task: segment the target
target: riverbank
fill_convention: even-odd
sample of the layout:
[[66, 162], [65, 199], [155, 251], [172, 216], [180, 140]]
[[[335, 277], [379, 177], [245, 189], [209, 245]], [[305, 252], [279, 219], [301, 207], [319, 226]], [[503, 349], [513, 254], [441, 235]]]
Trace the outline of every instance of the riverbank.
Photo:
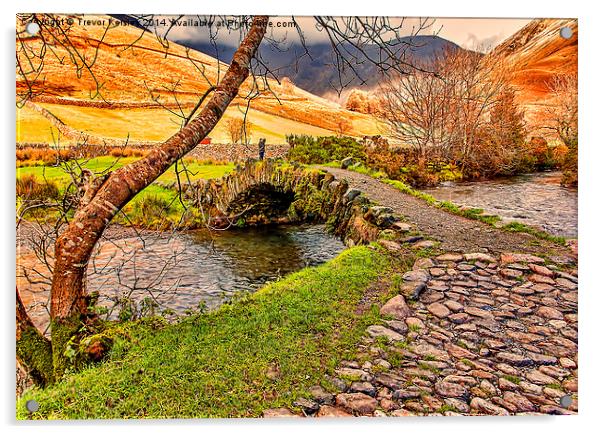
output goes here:
[[267, 286], [258, 292], [223, 306], [214, 312], [191, 317], [176, 325], [168, 325], [155, 319], [120, 325], [110, 332], [115, 342], [106, 361], [97, 366], [91, 366], [44, 390], [30, 390], [17, 403], [19, 419], [29, 417], [23, 405], [29, 398], [40, 402], [40, 411], [33, 414], [34, 418], [214, 417], [259, 416], [270, 407], [291, 406], [296, 399], [307, 395], [310, 387], [322, 383], [324, 378], [344, 357], [352, 357], [366, 327], [376, 319], [377, 311], [363, 306], [365, 297], [372, 286], [391, 272], [391, 258], [380, 249], [363, 246], [348, 249], [335, 259], [321, 266], [305, 269]]
[[556, 236], [568, 238], [576, 238], [578, 217], [577, 210], [577, 188], [562, 187], [561, 182], [564, 175], [559, 171], [546, 171], [518, 175], [490, 180], [467, 182], [447, 182], [435, 187], [419, 189], [421, 192], [431, 195], [438, 200], [452, 202], [461, 207], [481, 208], [487, 214], [500, 216], [500, 224], [518, 223], [532, 226]]
[[431, 196], [414, 189], [398, 181], [377, 178], [374, 174], [363, 173], [356, 171], [324, 166], [322, 170], [326, 170], [338, 178], [346, 180], [352, 188], [360, 189], [372, 201], [389, 206], [395, 212], [405, 217], [421, 233], [439, 241], [442, 249], [451, 251], [464, 252], [478, 251], [498, 253], [517, 250], [524, 252], [547, 255], [551, 257], [562, 257], [564, 262], [576, 262], [576, 249], [565, 248], [565, 240], [527, 226], [515, 226], [499, 228], [495, 226], [496, 217], [465, 209], [449, 202], [439, 202]]

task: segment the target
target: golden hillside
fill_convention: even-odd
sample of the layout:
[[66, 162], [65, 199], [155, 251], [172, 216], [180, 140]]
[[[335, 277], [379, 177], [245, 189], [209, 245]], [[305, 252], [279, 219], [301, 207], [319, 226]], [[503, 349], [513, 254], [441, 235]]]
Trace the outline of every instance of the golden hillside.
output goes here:
[[[513, 83], [517, 90], [517, 100], [525, 107], [528, 117], [533, 115], [541, 105], [545, 105], [549, 96], [549, 84], [555, 75], [564, 74], [572, 74], [577, 72], [578, 42], [578, 25], [576, 19], [535, 19], [495, 48], [489, 55], [499, 60], [514, 70]], [[564, 27], [571, 27], [573, 34], [570, 39], [565, 39], [560, 36], [560, 30]]]
[[[161, 102], [174, 111], [183, 110], [187, 115], [206, 90], [224, 74], [228, 66], [211, 57], [171, 42], [166, 49], [154, 35], [132, 26], [117, 26], [107, 29], [110, 18], [106, 16], [85, 16], [86, 19], [104, 21], [102, 25], [78, 26], [79, 16], [73, 16], [75, 23], [68, 29], [69, 41], [86, 60], [96, 56], [91, 75], [84, 67], [79, 77], [77, 70], [69, 60], [69, 50], [55, 42], [50, 42], [44, 60], [43, 78], [36, 87], [45, 91], [17, 111], [17, 143], [51, 143], [60, 132], [62, 144], [72, 144], [86, 137], [89, 143], [101, 143], [105, 141], [120, 143], [129, 135], [130, 143], [151, 143], [163, 141], [179, 129], [180, 119], [152, 98], [158, 96]], [[339, 105], [301, 90], [286, 80], [280, 84], [270, 78], [269, 86], [273, 92], [263, 91], [251, 101], [248, 119], [253, 124], [252, 139], [255, 143], [259, 137], [266, 137], [269, 143], [283, 142], [286, 134], [332, 135], [344, 127], [346, 134], [357, 136], [378, 134], [378, 127], [372, 117], [342, 109]], [[220, 123], [210, 135], [214, 142], [229, 142], [225, 124], [229, 118], [242, 117], [247, 105], [245, 97], [251, 90], [251, 81], [248, 80]], [[40, 37], [25, 37], [25, 44], [34, 47], [41, 46]], [[17, 75], [17, 90], [26, 88], [23, 78]], [[97, 81], [101, 86], [101, 96], [92, 97], [97, 91]]]

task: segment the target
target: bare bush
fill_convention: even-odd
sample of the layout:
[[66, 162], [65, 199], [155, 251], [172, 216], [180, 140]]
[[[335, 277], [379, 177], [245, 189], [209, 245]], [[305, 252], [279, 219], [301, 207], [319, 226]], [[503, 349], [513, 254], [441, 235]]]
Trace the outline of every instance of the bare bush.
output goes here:
[[233, 144], [241, 143], [246, 144], [250, 143], [252, 132], [253, 125], [245, 118], [235, 118], [229, 119], [226, 123], [226, 127], [230, 138]]
[[492, 62], [478, 53], [459, 49], [448, 49], [441, 52], [420, 68], [408, 74], [395, 74], [384, 83], [380, 90], [383, 111], [382, 116], [387, 124], [391, 136], [415, 150], [418, 167], [424, 167], [431, 158], [443, 158], [457, 165], [464, 174], [471, 177], [511, 172], [517, 168], [524, 136], [523, 114], [518, 110], [509, 86], [511, 71], [502, 64]]

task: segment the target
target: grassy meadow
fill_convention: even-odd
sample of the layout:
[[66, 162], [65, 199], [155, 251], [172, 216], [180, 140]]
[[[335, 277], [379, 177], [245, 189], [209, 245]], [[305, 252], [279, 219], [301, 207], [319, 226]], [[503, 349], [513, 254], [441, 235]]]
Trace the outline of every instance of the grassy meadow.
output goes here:
[[[123, 212], [116, 217], [116, 222], [127, 225], [143, 226], [153, 228], [165, 228], [179, 223], [185, 211], [178, 197], [178, 193], [175, 189], [165, 188], [164, 185], [173, 183], [177, 181], [177, 175], [174, 165], [153, 183], [142, 191], [129, 203], [124, 207]], [[61, 166], [52, 166], [37, 165], [19, 167], [16, 172], [17, 180], [33, 177], [37, 183], [55, 185], [62, 196], [71, 183], [70, 175]], [[234, 163], [218, 164], [187, 159], [184, 163], [191, 181], [202, 179], [220, 178], [234, 169]], [[79, 161], [83, 166], [97, 174], [114, 170], [134, 161], [139, 157], [126, 157], [116, 158], [112, 156], [103, 156]], [[43, 210], [41, 215], [30, 215], [29, 217], [53, 219], [53, 212], [49, 210]], [[186, 183], [186, 175], [181, 173], [180, 178], [182, 182]], [[180, 162], [179, 170], [183, 170]]]

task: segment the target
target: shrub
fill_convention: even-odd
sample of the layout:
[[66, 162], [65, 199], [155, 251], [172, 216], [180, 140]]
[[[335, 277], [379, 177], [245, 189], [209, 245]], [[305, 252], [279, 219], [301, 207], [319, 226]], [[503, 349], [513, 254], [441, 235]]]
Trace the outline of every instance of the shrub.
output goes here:
[[171, 203], [168, 199], [158, 195], [148, 194], [135, 201], [134, 210], [135, 208], [135, 214], [132, 219], [135, 223], [152, 228], [160, 228], [163, 226], [168, 225], [167, 219], [169, 212]]
[[527, 153], [536, 169], [540, 170], [551, 169], [561, 166], [564, 161], [568, 151], [568, 148], [563, 144], [556, 146], [550, 146], [546, 140], [542, 137], [532, 137], [530, 141], [527, 145]]
[[115, 158], [126, 157], [141, 157], [147, 155], [148, 151], [141, 149], [137, 148], [123, 147], [115, 147], [110, 149], [109, 154]]
[[48, 147], [26, 147], [16, 150], [16, 158], [19, 163], [19, 166], [30, 165], [55, 165], [59, 161], [66, 161], [74, 158], [74, 154], [71, 149], [61, 149], [59, 150]]
[[315, 138], [307, 135], [286, 135], [287, 143], [291, 146], [286, 157], [290, 160], [305, 164], [321, 164], [336, 160], [341, 160], [347, 157], [352, 157], [360, 161], [365, 161], [366, 155], [363, 146], [354, 139], [350, 137], [336, 137], [332, 136]]
[[577, 186], [578, 182], [578, 146], [577, 139], [575, 139], [574, 142], [567, 141], [565, 145], [566, 151], [561, 166], [563, 173], [562, 185], [567, 186]]
[[387, 177], [394, 180], [400, 180], [413, 186], [429, 186], [436, 185], [443, 181], [450, 181], [462, 179], [462, 175], [454, 164], [441, 157], [433, 150], [429, 151], [424, 159], [417, 150], [410, 148], [383, 146], [378, 147], [369, 147], [366, 152], [366, 164], [372, 169], [381, 171], [386, 173]]
[[39, 183], [34, 175], [24, 175], [26, 176], [19, 177], [16, 182], [16, 196], [24, 200], [36, 200], [43, 201], [49, 199], [58, 199], [60, 194], [59, 188], [56, 183], [52, 181], [44, 180]]
[[233, 118], [226, 121], [225, 125], [228, 133], [233, 144], [239, 143], [250, 143], [251, 133], [254, 127], [252, 123], [245, 119]]
[[110, 155], [116, 158], [123, 157], [143, 157], [149, 152], [146, 148], [138, 147], [119, 147], [115, 146], [111, 147], [83, 144], [64, 149], [55, 149], [48, 146], [36, 146], [34, 145], [21, 147], [16, 150], [17, 167], [28, 166], [55, 165], [60, 161], [68, 161], [72, 159], [85, 158], [93, 158], [101, 156]]

